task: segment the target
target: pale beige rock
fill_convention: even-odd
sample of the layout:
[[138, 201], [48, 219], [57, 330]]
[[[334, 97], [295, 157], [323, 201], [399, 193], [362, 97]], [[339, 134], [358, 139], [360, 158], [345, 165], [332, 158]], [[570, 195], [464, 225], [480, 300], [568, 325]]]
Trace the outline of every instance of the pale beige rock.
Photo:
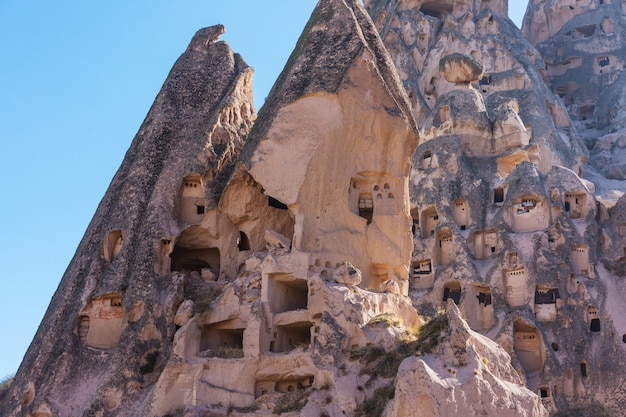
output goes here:
[[291, 241], [286, 237], [272, 230], [265, 230], [265, 240], [269, 246], [279, 249], [289, 249], [291, 245]]
[[184, 326], [190, 320], [193, 315], [194, 304], [193, 300], [188, 299], [182, 302], [179, 307], [174, 318], [174, 323], [178, 326]]
[[356, 268], [348, 262], [344, 262], [335, 268], [333, 274], [333, 278], [337, 283], [341, 284], [357, 286], [361, 283], [361, 272]]
[[449, 328], [441, 340], [437, 355], [429, 355], [404, 359], [396, 377], [394, 398], [387, 407], [384, 415], [388, 417], [405, 416], [443, 417], [455, 415], [514, 416], [549, 416], [548, 412], [534, 393], [521, 386], [521, 381], [510, 363], [510, 357], [502, 348], [486, 337], [472, 331], [460, 316], [460, 312], [452, 301], [448, 301], [448, 314]]
[[461, 84], [475, 82], [482, 79], [485, 69], [484, 63], [472, 56], [459, 53], [454, 53], [443, 57], [442, 57], [439, 63], [439, 69], [443, 77], [449, 82], [457, 84]]

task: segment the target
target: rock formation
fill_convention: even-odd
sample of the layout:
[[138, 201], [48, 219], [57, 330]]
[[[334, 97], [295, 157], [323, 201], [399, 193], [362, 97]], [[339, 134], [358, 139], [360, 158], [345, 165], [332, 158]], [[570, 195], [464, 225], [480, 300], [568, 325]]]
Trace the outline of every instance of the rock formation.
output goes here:
[[[222, 415], [377, 416], [547, 416], [554, 411], [620, 415], [625, 404], [622, 373], [626, 366], [626, 323], [623, 319], [626, 231], [626, 197], [595, 194], [608, 178], [620, 179], [622, 102], [621, 27], [614, 20], [623, 13], [618, 3], [553, 1], [530, 3], [523, 34], [507, 19], [507, 0], [369, 0], [321, 0], [257, 118], [251, 99], [252, 70], [218, 38], [224, 28], [217, 26], [199, 31], [173, 68], [89, 226], [9, 391], [0, 399], [2, 416], [218, 416]], [[571, 57], [579, 49], [581, 64], [555, 69], [559, 58]], [[588, 59], [603, 41], [608, 62]], [[597, 31], [578, 29], [582, 21], [593, 21]], [[562, 84], [581, 86], [561, 94]]]

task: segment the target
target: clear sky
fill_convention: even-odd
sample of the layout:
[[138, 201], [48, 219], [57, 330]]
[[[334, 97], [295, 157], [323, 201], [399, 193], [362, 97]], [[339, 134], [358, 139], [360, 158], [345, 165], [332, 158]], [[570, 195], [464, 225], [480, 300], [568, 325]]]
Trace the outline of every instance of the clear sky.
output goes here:
[[[101, 2], [80, 0], [48, 1], [0, 0], [0, 95], [0, 202], [0, 266], [0, 316], [5, 339], [0, 350], [0, 378], [15, 373], [29, 344], [95, 210], [176, 58], [182, 53], [198, 28], [220, 23], [226, 25], [226, 33], [221, 37], [255, 69], [255, 102], [260, 106], [287, 59], [317, 0], [232, 0], [130, 1], [112, 0]], [[519, 26], [527, 3], [511, 0], [510, 15]]]

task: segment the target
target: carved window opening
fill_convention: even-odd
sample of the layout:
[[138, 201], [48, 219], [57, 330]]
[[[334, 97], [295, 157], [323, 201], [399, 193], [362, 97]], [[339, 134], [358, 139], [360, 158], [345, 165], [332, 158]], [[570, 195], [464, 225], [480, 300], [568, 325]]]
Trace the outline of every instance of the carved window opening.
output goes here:
[[506, 290], [506, 300], [511, 307], [521, 306], [527, 304], [526, 291], [528, 279], [528, 274], [526, 269], [522, 266], [512, 270], [504, 270]]
[[238, 319], [234, 319], [203, 326], [201, 331], [199, 351], [201, 352], [201, 356], [218, 357], [223, 356], [232, 358], [235, 357], [243, 357], [243, 340], [245, 323]]
[[589, 272], [589, 247], [586, 245], [572, 245], [571, 250], [572, 263], [574, 268], [574, 272], [578, 275], [587, 275]]
[[583, 360], [580, 364], [581, 377], [586, 378], [588, 375], [587, 363], [584, 361]]
[[601, 326], [600, 319], [598, 316], [598, 312], [596, 307], [594, 306], [589, 306], [588, 309], [588, 316], [590, 320], [590, 331], [593, 332], [600, 332], [601, 330]]
[[422, 236], [425, 237], [433, 236], [435, 231], [436, 226], [438, 222], [439, 218], [438, 214], [435, 207], [430, 207], [422, 212]]
[[270, 352], [279, 353], [289, 352], [297, 348], [309, 349], [311, 342], [311, 331], [312, 323], [308, 322], [299, 322], [292, 324], [277, 326], [274, 333], [274, 340], [271, 341], [270, 346]]
[[358, 209], [359, 211], [358, 215], [363, 218], [367, 220], [367, 224], [371, 224], [373, 217], [374, 205], [372, 195], [371, 193], [363, 193], [359, 195]]
[[550, 389], [547, 387], [541, 387], [539, 390], [540, 397], [543, 398], [549, 398], [550, 396]]
[[306, 309], [308, 305], [308, 289], [307, 280], [295, 278], [293, 274], [282, 274], [278, 273], [268, 275], [268, 282], [267, 301], [269, 302], [271, 311], [276, 314], [288, 311], [292, 311]]
[[454, 244], [452, 234], [449, 229], [445, 229], [437, 233], [437, 246], [435, 249], [435, 257], [434, 257], [436, 265], [447, 265], [453, 261], [455, 257], [454, 250]]
[[591, 25], [587, 25], [576, 28], [574, 30], [578, 33], [584, 37], [592, 37], [596, 30], [596, 26], [597, 25], [593, 24]]
[[450, 1], [447, 5], [447, 3], [442, 1], [432, 1], [430, 2], [426, 2], [420, 7], [420, 12], [428, 16], [434, 17], [438, 19], [443, 19], [448, 14], [452, 13], [453, 5]]
[[199, 273], [203, 276], [211, 275], [215, 278], [219, 277], [220, 273], [220, 252], [218, 248], [206, 248], [194, 249], [183, 247], [176, 244], [170, 256], [171, 258], [171, 265], [170, 267], [172, 272], [176, 271], [190, 273], [195, 271]]
[[496, 187], [494, 190], [494, 203], [496, 204], [500, 204], [504, 202], [504, 187]]
[[413, 280], [412, 285], [413, 289], [423, 289], [432, 288], [434, 281], [434, 277], [432, 265], [432, 262], [429, 258], [424, 260], [416, 261], [412, 263], [411, 267], [412, 267], [411, 271], [412, 279]]
[[109, 349], [116, 346], [122, 332], [124, 318], [121, 296], [116, 293], [112, 293], [102, 296], [94, 297], [81, 312], [78, 323], [78, 334], [81, 340], [91, 347], [102, 349]]
[[514, 349], [525, 372], [534, 372], [542, 369], [544, 361], [541, 338], [540, 334], [537, 328], [526, 324], [521, 320], [517, 320], [514, 324], [513, 328], [514, 338]]
[[420, 160], [419, 168], [422, 169], [427, 169], [431, 167], [432, 157], [432, 151], [428, 150], [422, 153]]
[[461, 292], [462, 292], [460, 283], [457, 281], [453, 281], [455, 282], [448, 283], [444, 286], [443, 293], [443, 297], [442, 299], [444, 303], [449, 299], [452, 299], [457, 306], [460, 302], [461, 296]]
[[112, 263], [115, 258], [117, 257], [121, 250], [123, 245], [123, 236], [121, 230], [114, 230], [109, 232], [105, 238], [103, 247], [104, 251], [104, 256], [107, 262], [108, 263]]
[[181, 184], [179, 206], [179, 222], [192, 224], [200, 222], [205, 212], [205, 201], [203, 185], [201, 176], [198, 174], [192, 174], [184, 178]]
[[251, 250], [251, 248], [250, 241], [248, 237], [243, 231], [239, 231], [239, 236], [237, 246], [239, 251], [247, 251]]
[[467, 199], [456, 199], [453, 204], [453, 216], [455, 223], [459, 226], [461, 230], [465, 230], [471, 223], [470, 212], [468, 203]]

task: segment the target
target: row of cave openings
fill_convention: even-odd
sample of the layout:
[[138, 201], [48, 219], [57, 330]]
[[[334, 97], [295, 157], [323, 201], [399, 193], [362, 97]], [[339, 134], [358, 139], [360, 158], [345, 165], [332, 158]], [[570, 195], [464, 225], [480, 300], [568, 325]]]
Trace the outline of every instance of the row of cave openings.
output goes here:
[[[514, 350], [523, 369], [527, 373], [542, 371], [545, 363], [545, 351], [543, 347], [544, 341], [541, 333], [538, 328], [527, 323], [524, 319], [519, 319], [514, 322], [513, 328]], [[587, 308], [587, 313], [592, 333], [597, 333], [601, 331], [600, 324], [596, 307], [590, 305]], [[580, 376], [584, 381], [589, 377], [590, 373], [588, 362], [583, 358], [580, 362]], [[548, 398], [553, 394], [548, 386], [540, 386], [537, 391], [541, 398]], [[574, 369], [567, 369], [566, 380], [571, 387], [574, 379]], [[560, 348], [559, 342], [553, 342], [549, 345], [554, 352], [558, 352]], [[553, 387], [553, 393], [558, 395], [563, 387], [556, 384]], [[622, 338], [623, 343], [626, 343], [626, 333]]]
[[[435, 236], [435, 243], [431, 258], [415, 260], [411, 264], [411, 276], [413, 280], [415, 289], [427, 289], [433, 287], [435, 276], [435, 267], [440, 266], [446, 266], [455, 260], [454, 238], [450, 229], [446, 228], [437, 232]], [[486, 259], [497, 252], [502, 247], [496, 229], [472, 231], [468, 239], [468, 247], [473, 256], [478, 259]], [[571, 246], [570, 255], [570, 263], [573, 269], [572, 276], [590, 276], [591, 268], [589, 250], [589, 246], [585, 244], [576, 244]], [[507, 260], [512, 273], [525, 268], [517, 268], [518, 259], [516, 251], [508, 254]]]
[[[527, 195], [513, 200], [507, 210], [507, 221], [514, 232], [525, 232], [542, 230], [549, 226], [550, 208], [541, 196]], [[439, 215], [435, 207], [432, 206], [420, 212], [416, 206], [410, 210], [413, 223], [412, 232], [416, 237], [420, 231], [422, 238], [430, 237], [434, 235], [439, 219]], [[587, 201], [587, 194], [583, 192], [567, 192], [564, 197], [563, 206], [565, 213], [572, 219], [582, 219], [588, 214]], [[473, 223], [468, 200], [463, 198], [453, 200], [452, 207], [453, 220], [461, 230], [467, 230]], [[494, 204], [501, 206], [505, 199], [506, 187], [498, 187], [494, 189], [493, 200]]]
[[400, 198], [396, 198], [394, 191], [397, 187], [396, 181], [393, 180], [390, 175], [382, 173], [373, 173], [363, 172], [352, 178], [350, 182], [349, 197], [349, 206], [351, 212], [366, 220], [366, 224], [370, 225], [376, 216], [382, 216], [397, 215], [400, 211], [403, 203]]
[[[519, 307], [529, 305], [529, 295], [527, 291], [529, 279], [528, 270], [523, 266], [518, 266], [518, 256], [516, 252], [507, 254], [510, 269], [503, 269], [506, 303], [511, 307]], [[485, 284], [475, 284], [469, 287], [468, 293], [475, 295], [477, 303], [464, 304], [471, 326], [478, 330], [490, 328], [494, 321], [492, 299], [490, 287]], [[562, 307], [562, 301], [560, 292], [558, 288], [553, 288], [538, 284], [535, 289], [533, 307], [536, 319], [540, 322], [556, 321], [558, 308]], [[431, 289], [434, 285], [434, 276], [430, 259], [424, 261], [414, 262], [412, 266], [412, 274], [413, 278], [412, 285], [415, 290]], [[444, 304], [451, 298], [456, 304], [460, 304], [462, 291], [461, 284], [457, 281], [451, 281], [444, 284], [442, 291], [442, 300]], [[590, 332], [600, 332], [600, 319], [597, 315], [597, 309], [590, 305], [588, 319]], [[578, 282], [576, 274], [571, 275], [567, 286], [574, 288]], [[473, 300], [474, 296], [467, 294], [466, 299]]]
[[[464, 3], [452, 0], [440, 0], [438, 1], [427, 1], [422, 3], [418, 11], [425, 15], [436, 18], [440, 20], [444, 20], [447, 15], [452, 14], [454, 10], [455, 4], [462, 4]], [[491, 0], [482, 0], [480, 3], [480, 10], [481, 12], [487, 7], [491, 6]]]
[[[308, 312], [309, 296], [308, 280], [299, 278], [289, 273], [276, 273], [267, 275], [263, 283], [266, 289], [262, 294], [262, 301], [266, 302], [273, 317], [271, 321], [275, 324], [266, 332], [261, 331], [259, 336], [260, 350], [265, 353], [287, 353], [297, 348], [308, 349], [316, 340], [316, 336], [321, 329], [310, 320]], [[237, 318], [215, 323], [202, 324], [200, 331], [199, 356], [219, 356], [220, 351], [236, 352], [235, 357], [243, 357], [244, 335], [248, 325], [242, 320]]]
[[[192, 174], [184, 177], [179, 191], [178, 220], [183, 224], [196, 224], [201, 222], [206, 210], [206, 200], [202, 178], [199, 174]], [[270, 196], [268, 199], [268, 206], [284, 210], [289, 209], [286, 205], [278, 200]]]
[[[171, 272], [178, 271], [191, 272], [196, 271], [202, 274], [219, 277], [220, 271], [220, 252], [218, 247], [189, 248], [176, 244], [172, 247], [172, 239], [166, 238], [161, 239], [159, 253], [161, 258], [166, 258], [165, 264], [169, 265]], [[182, 224], [199, 224], [205, 215], [206, 203], [201, 175], [193, 174], [183, 179], [179, 193], [179, 199], [177, 207], [178, 219]], [[112, 263], [121, 251], [123, 244], [123, 233], [121, 229], [110, 231], [105, 239], [103, 247], [105, 260], [108, 264]], [[240, 230], [236, 243], [238, 252], [252, 251], [251, 240], [245, 232]], [[267, 196], [267, 206], [282, 210], [288, 210], [287, 206], [275, 198]]]

